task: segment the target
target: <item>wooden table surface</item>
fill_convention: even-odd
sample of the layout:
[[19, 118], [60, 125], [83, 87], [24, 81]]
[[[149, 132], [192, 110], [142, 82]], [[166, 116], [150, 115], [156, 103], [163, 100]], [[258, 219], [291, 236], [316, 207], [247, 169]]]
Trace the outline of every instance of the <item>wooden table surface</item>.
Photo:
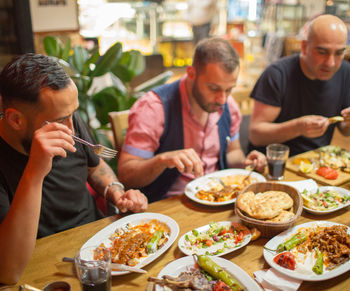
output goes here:
[[[18, 290], [18, 286], [25, 283], [40, 288], [53, 281], [61, 280], [66, 281], [72, 286], [72, 291], [80, 290], [79, 282], [74, 273], [73, 264], [60, 261], [64, 256], [73, 257], [82, 245], [98, 231], [116, 220], [119, 216], [107, 218], [53, 235], [38, 240], [35, 249], [33, 256], [16, 286], [8, 287], [3, 290]], [[180, 227], [179, 237], [194, 228], [207, 224], [211, 221], [220, 221], [225, 220], [240, 221], [234, 212], [234, 204], [217, 207], [211, 207], [198, 204], [188, 199], [185, 195], [170, 198], [150, 204], [148, 211], [165, 214], [176, 220]], [[178, 238], [173, 245], [160, 257], [145, 267], [149, 274], [131, 274], [113, 277], [112, 290], [145, 290], [148, 276], [156, 276], [167, 263], [184, 256], [177, 246]], [[265, 261], [262, 252], [263, 246], [269, 239], [260, 238], [244, 247], [223, 257], [235, 263], [252, 276], [254, 271], [269, 267]], [[299, 290], [349, 290], [350, 282], [350, 271], [340, 276], [323, 282], [303, 282]], [[303, 212], [301, 217], [297, 220], [297, 224], [321, 219], [350, 225], [349, 207], [330, 215], [316, 216]], [[285, 180], [294, 181], [304, 179], [291, 172], [287, 171]]]

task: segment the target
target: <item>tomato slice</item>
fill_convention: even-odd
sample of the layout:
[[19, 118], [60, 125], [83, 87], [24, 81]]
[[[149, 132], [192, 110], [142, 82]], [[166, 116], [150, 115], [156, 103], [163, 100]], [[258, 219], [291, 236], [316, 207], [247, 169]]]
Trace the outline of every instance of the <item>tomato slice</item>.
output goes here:
[[296, 261], [295, 260], [294, 255], [290, 252], [283, 252], [274, 257], [273, 261], [279, 265], [283, 267], [291, 270], [295, 270]]
[[316, 171], [316, 175], [317, 174], [324, 177], [325, 179], [329, 179], [333, 180], [337, 179], [338, 175], [338, 173], [335, 169], [328, 167], [321, 167]]

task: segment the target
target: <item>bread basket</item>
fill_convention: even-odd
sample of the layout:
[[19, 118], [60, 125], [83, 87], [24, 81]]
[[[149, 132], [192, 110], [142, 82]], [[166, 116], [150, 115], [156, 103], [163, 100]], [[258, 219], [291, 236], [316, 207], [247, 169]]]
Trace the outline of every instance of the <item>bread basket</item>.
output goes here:
[[235, 204], [235, 212], [241, 220], [243, 224], [250, 228], [257, 228], [261, 232], [261, 236], [269, 238], [274, 236], [287, 229], [294, 225], [299, 216], [301, 215], [303, 203], [302, 198], [300, 194], [295, 188], [288, 185], [281, 184], [272, 182], [260, 182], [258, 183], [250, 184], [238, 195], [237, 200], [240, 194], [250, 191], [253, 191], [255, 194], [260, 192], [271, 191], [282, 191], [287, 193], [293, 200], [293, 211], [295, 215], [292, 219], [286, 222], [269, 222], [262, 220], [256, 219], [249, 216], [242, 211], [238, 207], [236, 202]]

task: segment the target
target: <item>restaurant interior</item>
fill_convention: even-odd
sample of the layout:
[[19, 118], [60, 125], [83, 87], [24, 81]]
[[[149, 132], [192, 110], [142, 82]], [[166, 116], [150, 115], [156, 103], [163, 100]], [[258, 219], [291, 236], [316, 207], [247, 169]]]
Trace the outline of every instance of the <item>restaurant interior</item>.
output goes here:
[[[214, 203], [200, 201], [194, 194], [204, 181], [187, 186], [185, 194], [178, 197], [172, 197], [149, 204], [147, 212], [140, 214], [124, 214], [116, 212], [106, 218], [36, 240], [35, 252], [16, 285], [0, 285], [0, 290], [82, 290], [73, 263], [62, 260], [65, 256], [72, 259], [82, 246], [95, 244], [124, 224], [155, 220], [167, 225], [169, 234], [164, 245], [153, 254], [142, 258], [135, 266], [145, 270], [148, 274], [140, 274], [133, 270], [113, 269], [110, 289], [82, 289], [90, 290], [205, 290], [188, 286], [183, 288], [176, 284], [168, 285], [175, 289], [166, 289], [163, 281], [159, 281], [163, 275], [171, 275], [170, 282], [195, 261], [201, 265], [196, 252], [186, 247], [190, 241], [198, 239], [198, 232], [205, 232], [214, 225], [222, 223], [220, 231], [214, 230], [216, 238], [228, 222], [228, 227], [236, 237], [235, 246], [214, 254], [213, 261], [231, 274], [247, 290], [350, 290], [350, 260], [320, 276], [304, 271], [295, 276], [292, 271], [276, 264], [275, 255], [268, 248], [274, 248], [291, 237], [291, 227], [303, 224], [305, 228], [311, 228], [313, 223], [326, 222], [327, 226], [342, 224], [347, 227], [348, 238], [347, 255], [350, 259], [350, 173], [339, 169], [339, 179], [327, 180], [308, 170], [301, 170], [300, 163], [307, 167], [309, 156], [300, 156], [297, 163], [295, 157], [288, 158], [282, 183], [266, 182], [267, 170], [261, 175], [253, 172], [254, 181], [263, 183], [250, 184], [243, 192], [283, 191], [287, 193], [292, 205], [293, 219], [287, 223], [263, 223], [249, 217], [234, 203]], [[52, 41], [63, 49], [69, 42], [71, 55], [78, 46], [88, 50], [97, 49], [102, 57], [117, 41], [121, 44], [123, 52], [138, 52], [132, 77], [121, 81], [131, 95], [124, 98], [139, 98], [151, 84], [170, 83], [186, 75], [186, 67], [191, 65], [194, 48], [192, 27], [188, 18], [188, 4], [186, 0], [127, 1], [110, 0], [0, 0], [0, 71], [16, 55], [32, 52], [48, 55], [48, 43]], [[333, 14], [343, 20], [350, 31], [350, 0], [216, 0], [217, 11], [209, 35], [226, 38], [238, 53], [240, 60], [240, 71], [237, 84], [232, 93], [243, 116], [240, 128], [240, 143], [244, 153], [248, 151], [249, 127], [254, 101], [250, 96], [256, 82], [268, 65], [284, 57], [299, 53], [308, 23], [317, 16], [323, 14]], [[114, 107], [105, 108], [107, 118], [103, 121], [94, 115], [88, 125], [102, 136], [98, 141], [120, 152], [124, 140], [130, 106], [117, 102]], [[343, 204], [332, 211], [318, 211], [305, 207], [308, 198], [300, 195], [312, 183], [321, 189], [332, 187], [341, 193]], [[336, 128], [331, 145], [349, 154], [349, 137], [345, 137]], [[95, 79], [89, 93], [111, 86], [111, 78], [109, 73]], [[96, 195], [100, 208], [109, 213], [114, 211], [91, 189], [92, 195]], [[117, 174], [119, 154], [108, 163]], [[350, 62], [350, 33], [344, 59]], [[248, 227], [249, 236], [234, 223]], [[253, 241], [253, 230], [257, 230], [260, 235]], [[48, 286], [53, 282], [58, 285], [53, 287]], [[237, 235], [242, 233], [242, 237], [237, 240]]]

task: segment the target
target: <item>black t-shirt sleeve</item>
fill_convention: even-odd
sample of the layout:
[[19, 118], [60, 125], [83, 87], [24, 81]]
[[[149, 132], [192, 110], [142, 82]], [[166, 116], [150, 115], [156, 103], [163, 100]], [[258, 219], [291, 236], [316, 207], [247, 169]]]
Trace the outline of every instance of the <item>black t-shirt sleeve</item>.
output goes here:
[[283, 88], [284, 84], [282, 71], [274, 65], [270, 65], [262, 74], [255, 85], [251, 95], [252, 98], [266, 104], [273, 106], [281, 107], [282, 105]]
[[[81, 138], [94, 144], [96, 144], [96, 142], [89, 129], [85, 122], [82, 119], [78, 112], [75, 112], [73, 116], [74, 122], [74, 124], [75, 134]], [[100, 159], [99, 158], [89, 147], [85, 146], [83, 147], [87, 154], [88, 160], [88, 167], [96, 167], [99, 163]]]

